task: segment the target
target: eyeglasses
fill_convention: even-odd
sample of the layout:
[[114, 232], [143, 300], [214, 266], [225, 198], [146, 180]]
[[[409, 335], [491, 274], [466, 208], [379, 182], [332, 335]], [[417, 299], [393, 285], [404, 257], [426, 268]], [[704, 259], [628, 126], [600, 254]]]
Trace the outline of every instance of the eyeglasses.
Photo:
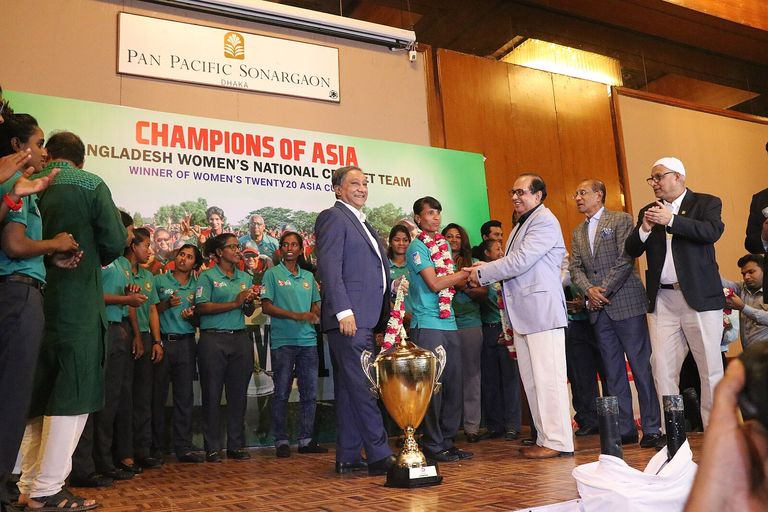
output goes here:
[[170, 241], [170, 238], [157, 238], [154, 240], [158, 243], [166, 242]]
[[578, 197], [582, 197], [592, 192], [591, 190], [581, 189], [575, 192], [572, 197], [574, 198], [572, 199], [577, 199]]
[[677, 173], [673, 171], [669, 171], [664, 173], [654, 175], [649, 178], [646, 179], [646, 181], [650, 186], [654, 183], [659, 183], [664, 176], [671, 174], [677, 174]]
[[520, 197], [526, 194], [526, 193], [530, 193], [530, 191], [526, 189], [513, 189], [509, 191], [510, 198], [511, 197], [519, 196]]
[[227, 244], [222, 247], [225, 248], [235, 251], [239, 251], [240, 249], [240, 247], [238, 243], [230, 243], [232, 244]]

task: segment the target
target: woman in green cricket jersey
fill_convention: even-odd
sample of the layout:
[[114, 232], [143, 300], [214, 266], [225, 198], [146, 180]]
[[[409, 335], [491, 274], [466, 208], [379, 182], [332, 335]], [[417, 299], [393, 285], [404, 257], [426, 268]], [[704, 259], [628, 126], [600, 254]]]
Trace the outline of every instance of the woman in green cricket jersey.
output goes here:
[[[460, 339], [463, 389], [463, 412], [464, 432], [468, 442], [477, 442], [479, 438], [479, 431], [481, 416], [481, 377], [482, 323], [480, 311], [480, 301], [487, 297], [488, 291], [486, 287], [467, 288], [462, 284], [458, 284], [452, 302]], [[475, 261], [471, 255], [471, 244], [466, 230], [458, 224], [450, 223], [441, 231], [450, 245], [457, 268], [470, 267]]]
[[200, 318], [200, 337], [197, 354], [202, 392], [204, 446], [207, 462], [220, 462], [223, 445], [220, 426], [220, 404], [222, 391], [226, 391], [227, 407], [227, 457], [238, 460], [249, 459], [250, 455], [245, 448], [245, 430], [246, 392], [254, 367], [253, 344], [245, 329], [245, 317], [253, 314], [258, 295], [252, 286], [252, 276], [238, 268], [242, 258], [237, 237], [229, 233], [224, 233], [205, 240], [204, 255], [211, 258], [216, 264], [199, 275], [195, 301], [195, 312]]
[[[141, 266], [149, 261], [151, 254], [151, 235], [146, 228], [134, 228], [133, 237], [124, 255], [130, 264], [128, 279], [135, 292], [148, 298], [138, 307], [129, 307], [129, 316], [134, 335], [134, 360], [132, 390], [133, 460], [122, 460], [123, 468], [139, 473], [141, 468], [152, 469], [162, 466], [162, 460], [152, 457], [150, 452], [152, 437], [151, 425], [153, 368], [153, 363], [160, 363], [164, 354], [160, 334], [159, 318], [156, 305], [159, 301], [152, 273]], [[127, 403], [123, 410], [124, 415], [127, 408]]]

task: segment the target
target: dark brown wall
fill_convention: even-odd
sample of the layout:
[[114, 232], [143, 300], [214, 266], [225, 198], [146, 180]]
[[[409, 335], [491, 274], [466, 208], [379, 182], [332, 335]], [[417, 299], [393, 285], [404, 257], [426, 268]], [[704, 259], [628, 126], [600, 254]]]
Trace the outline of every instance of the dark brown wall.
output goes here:
[[[608, 189], [607, 207], [623, 210], [609, 92], [606, 85], [444, 50], [437, 50], [437, 85], [430, 90], [438, 94], [441, 113], [430, 112], [431, 139], [434, 145], [444, 139], [445, 148], [477, 152], [486, 155], [486, 175], [491, 216], [503, 221], [507, 233], [511, 225], [512, 206], [508, 193], [517, 175], [523, 172], [538, 172], [547, 183], [549, 196], [545, 203], [560, 219], [566, 241], [569, 246], [572, 231], [583, 218], [576, 210], [571, 195], [583, 178], [597, 178], [604, 181]], [[474, 244], [477, 234], [471, 233]]]

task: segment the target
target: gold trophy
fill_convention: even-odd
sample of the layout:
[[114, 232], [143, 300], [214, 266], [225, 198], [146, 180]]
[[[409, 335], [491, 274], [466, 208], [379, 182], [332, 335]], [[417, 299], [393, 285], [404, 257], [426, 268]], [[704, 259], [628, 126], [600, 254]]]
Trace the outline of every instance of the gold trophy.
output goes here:
[[[406, 339], [405, 332], [401, 328], [399, 341], [390, 348], [381, 352], [371, 364], [371, 351], [364, 351], [361, 356], [361, 364], [365, 373], [372, 385], [371, 390], [376, 396], [380, 396], [389, 414], [405, 432], [405, 444], [387, 474], [386, 486], [408, 488], [441, 484], [442, 476], [438, 474], [437, 465], [428, 465], [425, 456], [420, 450], [414, 437], [415, 430], [424, 418], [433, 393], [438, 392], [441, 385], [438, 381], [445, 366], [446, 354], [442, 346], [437, 347], [434, 355], [431, 351], [423, 349]], [[374, 367], [376, 371], [376, 380], [370, 373]]]

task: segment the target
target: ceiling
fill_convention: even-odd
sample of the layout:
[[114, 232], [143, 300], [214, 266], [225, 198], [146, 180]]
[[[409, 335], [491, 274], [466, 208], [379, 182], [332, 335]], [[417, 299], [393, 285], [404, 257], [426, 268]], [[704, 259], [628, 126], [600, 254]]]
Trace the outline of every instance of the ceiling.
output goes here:
[[[498, 58], [527, 38], [536, 38], [614, 57], [620, 60], [625, 87], [646, 90], [712, 106], [768, 117], [768, 32], [755, 27], [768, 28], [768, 10], [762, 0], [740, 1], [740, 12], [749, 15], [745, 20], [732, 21], [685, 7], [686, 4], [719, 5], [701, 0], [282, 0], [278, 3], [414, 30], [419, 43], [490, 58]], [[721, 16], [730, 17], [726, 2], [720, 2]]]

